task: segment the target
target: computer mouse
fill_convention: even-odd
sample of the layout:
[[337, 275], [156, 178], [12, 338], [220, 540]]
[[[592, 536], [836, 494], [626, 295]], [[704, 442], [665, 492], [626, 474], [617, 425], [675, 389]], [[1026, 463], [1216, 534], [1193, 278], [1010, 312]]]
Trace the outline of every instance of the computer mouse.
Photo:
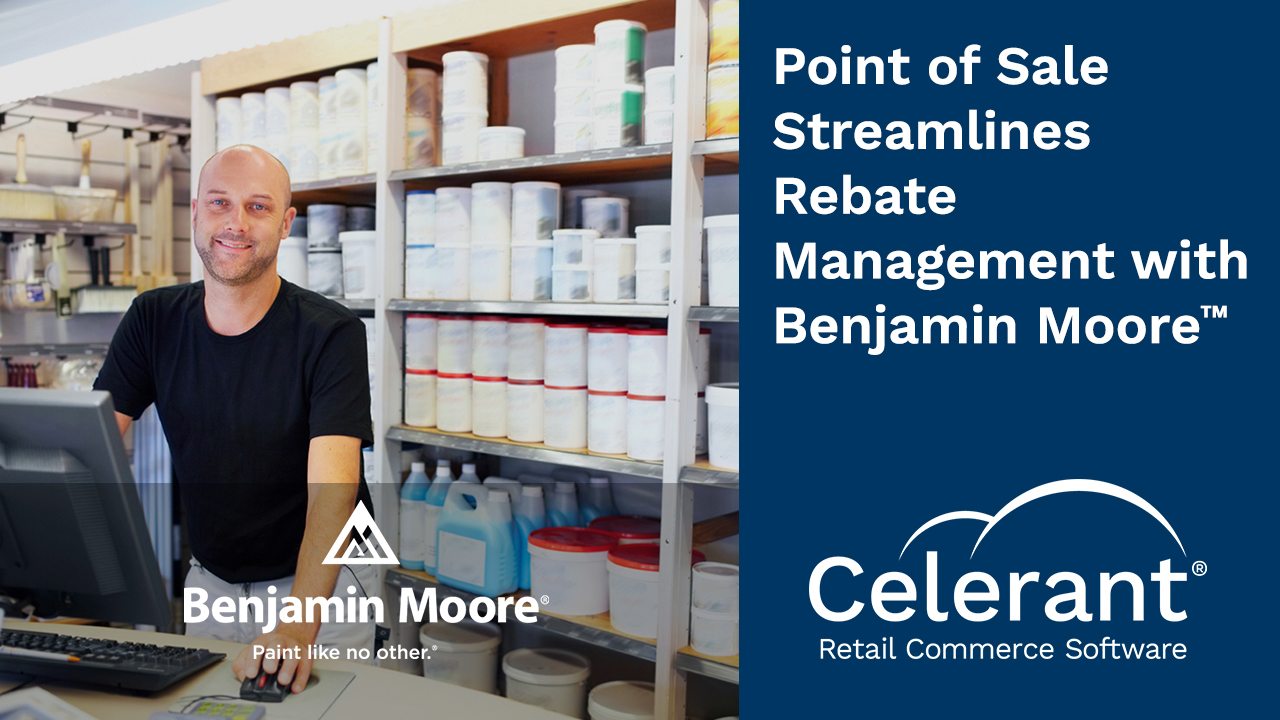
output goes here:
[[264, 670], [260, 669], [258, 674], [254, 677], [245, 679], [242, 683], [240, 690], [240, 698], [248, 701], [277, 703], [282, 701], [291, 694], [290, 686], [278, 684], [275, 673], [268, 673]]

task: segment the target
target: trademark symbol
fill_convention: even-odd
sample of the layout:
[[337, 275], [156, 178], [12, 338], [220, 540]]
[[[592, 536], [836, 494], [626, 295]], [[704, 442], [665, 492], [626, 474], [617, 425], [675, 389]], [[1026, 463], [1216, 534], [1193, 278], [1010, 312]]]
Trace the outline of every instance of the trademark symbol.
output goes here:
[[550, 600], [549, 596], [545, 595], [541, 595], [540, 600], [541, 604], [549, 604]]
[[1191, 567], [1191, 573], [1197, 577], [1201, 577], [1207, 574], [1208, 570], [1207, 564], [1203, 561], [1195, 561]]
[[1205, 319], [1224, 319], [1228, 317], [1228, 307], [1225, 305], [1202, 305], [1200, 308]]

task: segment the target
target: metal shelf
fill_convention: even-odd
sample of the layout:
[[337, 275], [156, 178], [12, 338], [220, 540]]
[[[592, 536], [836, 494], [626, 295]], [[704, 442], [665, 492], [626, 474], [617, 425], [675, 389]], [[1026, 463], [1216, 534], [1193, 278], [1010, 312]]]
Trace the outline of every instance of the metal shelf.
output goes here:
[[68, 221], [59, 221], [12, 219], [0, 219], [0, 232], [11, 232], [27, 234], [55, 234], [61, 231], [69, 235], [92, 236], [120, 236], [137, 234], [137, 224], [119, 223], [87, 223]]
[[109, 347], [107, 343], [69, 343], [61, 344], [57, 343], [39, 344], [8, 344], [0, 343], [0, 356], [10, 357], [41, 354], [73, 356], [78, 355], [106, 354]]
[[519, 443], [503, 439], [488, 439], [465, 433], [449, 433], [432, 429], [421, 429], [403, 425], [395, 425], [388, 430], [388, 439], [518, 459], [548, 463], [609, 473], [661, 479], [663, 464], [638, 461], [623, 457], [590, 454], [585, 451], [553, 449], [540, 444]]
[[739, 486], [739, 471], [720, 468], [711, 465], [702, 459], [694, 465], [684, 467], [681, 471], [680, 478], [682, 483], [711, 486], [737, 490]]
[[675, 664], [677, 668], [692, 673], [705, 676], [735, 684], [739, 682], [738, 657], [718, 659], [711, 658], [700, 654], [690, 648], [685, 648], [677, 655]]
[[492, 314], [584, 316], [634, 318], [666, 318], [669, 313], [668, 305], [630, 304], [573, 303], [529, 302], [461, 301], [442, 301], [396, 299], [388, 301], [388, 309], [393, 311]]
[[[656, 658], [656, 647], [651, 642], [619, 633], [611, 628], [607, 614], [581, 617], [560, 616], [544, 611], [539, 611], [536, 626], [553, 633], [598, 647], [622, 653], [653, 662]], [[435, 589], [439, 597], [455, 596], [469, 602], [479, 596], [443, 584], [427, 573], [390, 567], [386, 575], [386, 585], [395, 588], [407, 588], [417, 591]]]
[[296, 194], [322, 190], [363, 189], [367, 188], [371, 190], [376, 178], [376, 173], [367, 173], [361, 175], [323, 179], [314, 181], [295, 183], [291, 186], [291, 191]]
[[657, 144], [497, 160], [428, 168], [391, 171], [390, 180], [405, 181], [415, 188], [440, 186], [483, 178], [494, 180], [536, 180], [572, 183], [626, 181], [670, 175], [672, 150], [671, 143]]
[[351, 310], [359, 312], [367, 312], [371, 313], [375, 311], [375, 299], [356, 299], [334, 298], [335, 301]]
[[374, 204], [376, 192], [376, 173], [367, 173], [361, 175], [333, 178], [292, 184], [291, 188], [294, 204], [302, 214], [305, 205], [315, 203], [360, 204]]
[[739, 323], [739, 307], [701, 306], [690, 306], [689, 311], [689, 320], [702, 322]]
[[693, 144], [691, 155], [704, 156], [707, 160], [707, 172], [713, 174], [726, 174], [739, 172], [739, 137], [698, 141]]

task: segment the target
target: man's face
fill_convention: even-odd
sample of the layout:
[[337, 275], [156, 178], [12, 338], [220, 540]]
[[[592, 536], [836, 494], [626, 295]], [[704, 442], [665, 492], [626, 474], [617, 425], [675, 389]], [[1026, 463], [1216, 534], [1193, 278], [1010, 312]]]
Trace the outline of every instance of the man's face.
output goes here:
[[205, 167], [200, 177], [199, 194], [192, 204], [193, 238], [207, 275], [219, 283], [230, 286], [247, 285], [268, 274], [275, 275], [279, 243], [287, 236], [296, 211], [288, 206], [289, 184], [287, 173], [263, 151], [252, 148], [237, 147], [214, 157]]

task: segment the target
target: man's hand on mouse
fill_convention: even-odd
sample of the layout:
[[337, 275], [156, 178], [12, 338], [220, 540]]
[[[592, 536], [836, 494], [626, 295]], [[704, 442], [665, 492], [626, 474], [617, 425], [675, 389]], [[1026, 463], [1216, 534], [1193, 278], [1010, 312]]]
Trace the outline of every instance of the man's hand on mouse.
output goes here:
[[[275, 630], [259, 636], [241, 651], [232, 664], [232, 670], [238, 680], [255, 677], [261, 668], [268, 673], [275, 673], [279, 685], [289, 685], [292, 693], [300, 693], [306, 688], [314, 662], [309, 656], [308, 648], [314, 637], [314, 628], [306, 625], [295, 625], [283, 624]], [[279, 659], [285, 649], [290, 650], [286, 659]], [[255, 654], [255, 646], [266, 649]]]

